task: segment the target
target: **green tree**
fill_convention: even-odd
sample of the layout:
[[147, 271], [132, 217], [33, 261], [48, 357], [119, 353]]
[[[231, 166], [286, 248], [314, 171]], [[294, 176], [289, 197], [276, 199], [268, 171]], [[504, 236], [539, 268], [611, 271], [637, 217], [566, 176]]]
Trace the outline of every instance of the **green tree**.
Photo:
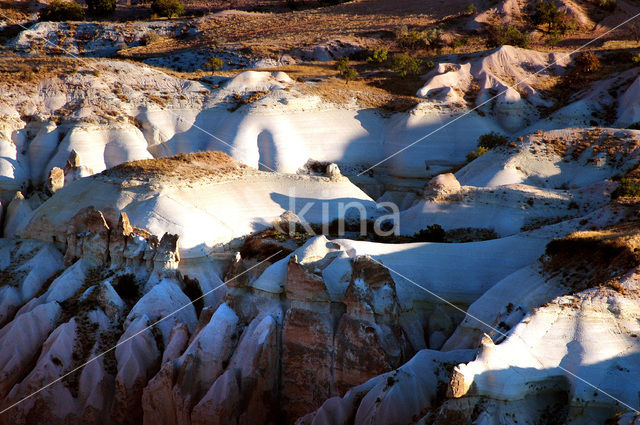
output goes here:
[[338, 59], [335, 66], [337, 70], [341, 72], [345, 70], [350, 67], [349, 58], [345, 56]]
[[377, 64], [383, 64], [387, 62], [388, 56], [388, 50], [386, 49], [381, 48], [378, 48], [374, 49], [371, 55], [367, 58], [367, 62]]
[[341, 72], [341, 74], [347, 84], [351, 81], [352, 81], [356, 78], [358, 74], [356, 70], [352, 68], [348, 68]]
[[205, 67], [212, 70], [213, 71], [217, 71], [223, 68], [225, 64], [225, 61], [220, 58], [216, 57], [211, 57], [205, 65]]
[[422, 60], [413, 57], [406, 54], [401, 53], [399, 54], [395, 54], [391, 59], [390, 68], [397, 72], [399, 76], [404, 77], [408, 75], [419, 75], [422, 70]]
[[551, 31], [552, 27], [554, 27], [560, 16], [561, 12], [557, 7], [556, 3], [553, 0], [547, 1], [542, 0], [537, 4], [535, 13], [533, 18], [535, 23], [539, 25], [548, 25], [548, 31]]

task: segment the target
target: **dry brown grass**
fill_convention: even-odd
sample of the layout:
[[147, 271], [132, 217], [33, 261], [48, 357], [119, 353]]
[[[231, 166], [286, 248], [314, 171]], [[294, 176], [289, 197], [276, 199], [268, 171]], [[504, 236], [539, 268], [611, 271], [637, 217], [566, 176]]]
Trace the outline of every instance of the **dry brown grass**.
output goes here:
[[542, 151], [546, 153], [552, 152], [562, 157], [573, 160], [577, 160], [583, 153], [589, 149], [591, 150], [591, 156], [586, 161], [593, 162], [603, 153], [605, 154], [608, 162], [612, 165], [619, 166], [631, 156], [640, 146], [640, 140], [636, 137], [623, 137], [606, 132], [599, 128], [588, 129], [581, 130], [579, 134], [572, 134], [568, 137], [554, 138], [546, 138], [542, 137], [534, 146], [534, 151]]
[[551, 277], [560, 277], [563, 284], [576, 292], [597, 286], [607, 286], [617, 290], [622, 290], [619, 280], [623, 275], [636, 269], [640, 266], [640, 221], [630, 221], [607, 228], [598, 230], [576, 232], [564, 238], [554, 240], [547, 245], [545, 258], [543, 262], [544, 269]]
[[3, 52], [0, 56], [0, 86], [8, 87], [25, 85], [25, 83], [32, 86], [45, 79], [70, 73], [74, 73], [78, 71], [81, 65], [80, 61], [72, 58], [64, 57], [23, 57], [11, 52]]
[[219, 152], [198, 152], [187, 154], [180, 154], [169, 157], [126, 162], [104, 171], [101, 175], [126, 179], [133, 179], [146, 181], [179, 178], [183, 181], [187, 182], [209, 177], [236, 176], [244, 174], [250, 168], [237, 162], [225, 153]]

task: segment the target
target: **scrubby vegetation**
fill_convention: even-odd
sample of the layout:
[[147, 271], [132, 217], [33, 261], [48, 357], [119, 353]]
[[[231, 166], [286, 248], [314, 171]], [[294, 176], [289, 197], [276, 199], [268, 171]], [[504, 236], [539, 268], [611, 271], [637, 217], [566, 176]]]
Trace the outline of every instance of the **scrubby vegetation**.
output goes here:
[[478, 147], [477, 149], [472, 151], [468, 154], [467, 153], [466, 158], [467, 162], [470, 162], [485, 154], [490, 151], [489, 150], [489, 149], [485, 147]]
[[152, 11], [156, 14], [160, 16], [169, 17], [177, 17], [185, 14], [185, 10], [184, 4], [178, 0], [153, 0], [151, 5]]
[[[399, 76], [404, 77], [408, 75], [418, 75], [422, 73], [424, 68], [423, 61], [415, 57], [403, 53], [399, 53], [392, 56], [389, 64], [391, 69], [398, 73]], [[434, 63], [430, 62], [425, 65], [427, 67], [434, 68]]]
[[503, 45], [510, 45], [525, 48], [529, 47], [529, 36], [513, 25], [493, 24], [489, 24], [488, 29], [487, 39], [486, 43], [488, 47], [499, 47]]
[[478, 147], [484, 147], [482, 148], [492, 149], [496, 147], [501, 146], [507, 143], [508, 137], [503, 135], [496, 132], [491, 132], [480, 136], [478, 140]]
[[638, 122], [632, 123], [631, 125], [626, 128], [630, 129], [635, 130], [640, 130], [640, 121]]
[[89, 11], [92, 15], [101, 16], [108, 16], [114, 13], [116, 8], [116, 0], [85, 0]]
[[[597, 75], [601, 68], [601, 63], [597, 56], [590, 51], [580, 53], [573, 59], [573, 63], [569, 68], [568, 72], [566, 72], [562, 86], [565, 87], [577, 87]], [[567, 95], [572, 92], [567, 90]]]
[[341, 57], [336, 63], [336, 68], [340, 73], [341, 77], [348, 83], [356, 78], [358, 74], [356, 70], [351, 67], [348, 57]]
[[141, 45], [146, 46], [150, 45], [159, 41], [163, 38], [162, 37], [156, 33], [152, 31], [149, 31], [142, 36], [140, 40]]
[[617, 7], [617, 0], [598, 0], [597, 2], [598, 6], [606, 10], [611, 12], [615, 10]]
[[600, 61], [597, 57], [593, 52], [588, 51], [580, 53], [574, 60], [574, 67], [573, 71], [579, 73], [593, 73], [599, 71], [601, 67]]
[[429, 225], [426, 229], [423, 229], [415, 233], [413, 237], [414, 241], [419, 242], [445, 242], [446, 238], [446, 233], [441, 226], [437, 224]]
[[475, 15], [477, 12], [477, 8], [474, 3], [472, 3], [468, 5], [465, 11], [467, 15]]
[[640, 263], [637, 234], [638, 230], [638, 222], [629, 222], [605, 229], [593, 231], [577, 232], [561, 239], [554, 240], [547, 245], [543, 265], [546, 272], [553, 277], [558, 276], [564, 285], [576, 292], [595, 286], [607, 286], [619, 291], [624, 290], [618, 281], [625, 273], [636, 268]]
[[215, 71], [221, 70], [225, 65], [225, 61], [220, 58], [214, 56], [209, 59], [205, 65], [206, 68]]
[[438, 28], [432, 28], [424, 31], [410, 30], [405, 26], [401, 26], [395, 33], [397, 45], [403, 49], [414, 50], [430, 48], [434, 48], [437, 49], [442, 47], [442, 31]]
[[53, 0], [50, 4], [41, 10], [39, 16], [39, 21], [78, 21], [84, 19], [84, 11], [81, 5], [73, 1]]
[[565, 11], [559, 9], [555, 2], [551, 0], [547, 1], [542, 0], [537, 6], [533, 18], [533, 22], [537, 25], [547, 25], [548, 32], [558, 32], [565, 33], [576, 28], [576, 24], [573, 19], [570, 18]]
[[376, 49], [375, 48], [367, 58], [367, 62], [374, 64], [380, 65], [386, 63], [388, 59], [388, 53], [389, 53], [387, 49], [379, 48]]
[[636, 181], [626, 178], [622, 178], [619, 183], [615, 190], [611, 194], [612, 199], [623, 198], [636, 197], [640, 197], [640, 183]]

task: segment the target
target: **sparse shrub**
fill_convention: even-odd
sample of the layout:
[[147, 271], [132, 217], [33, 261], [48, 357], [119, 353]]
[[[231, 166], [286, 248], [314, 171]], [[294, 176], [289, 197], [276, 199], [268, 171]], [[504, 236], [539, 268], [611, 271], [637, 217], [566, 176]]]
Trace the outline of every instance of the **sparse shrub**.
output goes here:
[[213, 71], [217, 71], [221, 69], [225, 66], [225, 61], [220, 58], [213, 56], [215, 57], [212, 57], [206, 62], [205, 67]]
[[537, 4], [533, 18], [534, 23], [538, 25], [548, 25], [548, 30], [550, 31], [561, 13], [556, 4], [554, 0], [546, 1], [542, 0]]
[[386, 63], [388, 59], [388, 50], [383, 48], [378, 48], [374, 49], [369, 57], [367, 57], [367, 62], [380, 65]]
[[427, 72], [430, 71], [435, 68], [435, 63], [432, 61], [428, 61], [424, 63], [423, 68], [423, 72]]
[[627, 127], [629, 129], [636, 130], [640, 130], [640, 121], [638, 122], [636, 122]]
[[640, 183], [630, 179], [626, 178], [622, 178], [619, 183], [615, 190], [612, 192], [611, 197], [613, 199], [629, 197], [640, 197]]
[[141, 37], [140, 42], [143, 46], [147, 46], [156, 42], [161, 41], [162, 37], [156, 33], [152, 31], [150, 31], [146, 33]]
[[73, 1], [53, 0], [50, 4], [41, 10], [39, 16], [39, 21], [78, 21], [84, 19], [84, 11], [81, 5]]
[[89, 12], [94, 15], [99, 16], [106, 16], [110, 15], [114, 13], [116, 8], [116, 0], [85, 0], [88, 7]]
[[445, 242], [446, 233], [441, 226], [437, 224], [429, 225], [426, 229], [422, 229], [414, 234], [413, 239], [417, 242]]
[[553, 30], [550, 34], [550, 38], [545, 41], [545, 44], [549, 46], [554, 46], [558, 44], [563, 38], [559, 30]]
[[347, 84], [351, 81], [352, 81], [356, 78], [358, 74], [356, 70], [352, 68], [348, 68], [341, 72], [341, 74]]
[[563, 11], [559, 16], [556, 22], [556, 28], [563, 34], [576, 30], [578, 26], [576, 21], [566, 13]]
[[596, 72], [601, 69], [601, 64], [599, 60], [593, 52], [588, 51], [580, 53], [574, 60], [574, 64], [573, 71], [579, 73], [592, 73]]
[[346, 57], [342, 57], [337, 60], [335, 66], [336, 70], [340, 71], [341, 72], [345, 70], [350, 66], [349, 62], [349, 58], [345, 56]]
[[611, 12], [615, 10], [617, 6], [617, 0], [598, 0], [598, 6], [602, 8]]
[[481, 135], [478, 140], [478, 147], [484, 147], [482, 148], [492, 149], [496, 147], [501, 146], [507, 143], [508, 137], [495, 132], [491, 132], [486, 134]]
[[466, 14], [471, 15], [475, 15], [477, 12], [477, 8], [474, 3], [472, 3], [468, 5], [466, 9]]
[[632, 57], [632, 61], [637, 64], [640, 63], [640, 53], [636, 54], [636, 55]]
[[490, 151], [489, 150], [489, 149], [485, 147], [478, 147], [477, 149], [470, 152], [466, 157], [467, 162], [470, 162], [485, 154]]
[[438, 28], [433, 28], [423, 33], [423, 37], [424, 41], [427, 46], [432, 48], [439, 49], [443, 47], [442, 36], [442, 31]]
[[152, 11], [158, 15], [168, 17], [177, 17], [185, 14], [185, 10], [184, 4], [179, 0], [153, 0], [151, 5]]
[[525, 48], [529, 46], [529, 39], [528, 35], [520, 31], [517, 27], [510, 25], [494, 24], [490, 24], [488, 28], [487, 43], [486, 41], [488, 47], [499, 47], [503, 45], [510, 45]]
[[347, 84], [351, 81], [355, 79], [358, 75], [355, 69], [351, 68], [348, 57], [343, 57], [337, 60], [335, 65], [336, 69], [340, 72], [341, 77], [344, 78]]
[[552, 0], [546, 1], [542, 0], [537, 6], [533, 18], [533, 22], [537, 25], [547, 25], [549, 33], [554, 30], [564, 34], [571, 30], [575, 30], [577, 26], [575, 21], [563, 10], [558, 9], [557, 4]]
[[401, 35], [397, 37], [398, 44], [402, 47], [408, 49], [413, 50], [426, 47], [428, 46], [428, 43], [420, 32], [416, 31], [408, 31], [405, 33], [400, 33]]
[[408, 75], [419, 75], [422, 70], [422, 60], [418, 59], [406, 54], [393, 54], [390, 65], [391, 69], [397, 72], [399, 76], [404, 77]]
[[451, 47], [454, 49], [457, 49], [468, 44], [468, 39], [464, 37], [455, 37], [451, 43]]

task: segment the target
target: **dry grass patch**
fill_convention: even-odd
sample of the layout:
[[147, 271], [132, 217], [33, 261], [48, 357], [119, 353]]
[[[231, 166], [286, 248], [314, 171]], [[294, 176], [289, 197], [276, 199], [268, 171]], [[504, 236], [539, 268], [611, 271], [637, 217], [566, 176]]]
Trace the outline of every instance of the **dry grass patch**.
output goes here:
[[250, 168], [239, 163], [223, 152], [198, 152], [187, 154], [179, 154], [171, 157], [132, 161], [118, 165], [101, 173], [102, 175], [127, 179], [146, 180], [159, 180], [164, 178], [173, 179], [179, 178], [186, 182], [194, 181], [198, 179], [210, 177], [237, 176], [244, 174]]
[[568, 160], [577, 160], [589, 149], [592, 155], [586, 161], [588, 162], [595, 162], [604, 153], [609, 164], [613, 166], [619, 166], [636, 152], [640, 146], [640, 138], [631, 136], [623, 137], [610, 132], [606, 132], [600, 128], [582, 129], [578, 135], [571, 134], [567, 137], [551, 138], [545, 138], [542, 132], [536, 134], [541, 138], [534, 146], [534, 153], [539, 150], [548, 153], [554, 153]]
[[66, 74], [71, 74], [76, 72], [80, 69], [81, 61], [71, 58], [62, 56], [42, 57], [23, 57], [11, 52], [3, 52], [0, 56], [0, 87], [20, 87], [26, 84], [32, 86], [46, 79]]
[[619, 283], [619, 279], [624, 275], [640, 267], [640, 221], [633, 221], [598, 230], [577, 232], [563, 238], [554, 240], [547, 245], [543, 265], [545, 272], [551, 276], [561, 278], [561, 282], [575, 293], [595, 286], [607, 286], [619, 291], [624, 289]]

